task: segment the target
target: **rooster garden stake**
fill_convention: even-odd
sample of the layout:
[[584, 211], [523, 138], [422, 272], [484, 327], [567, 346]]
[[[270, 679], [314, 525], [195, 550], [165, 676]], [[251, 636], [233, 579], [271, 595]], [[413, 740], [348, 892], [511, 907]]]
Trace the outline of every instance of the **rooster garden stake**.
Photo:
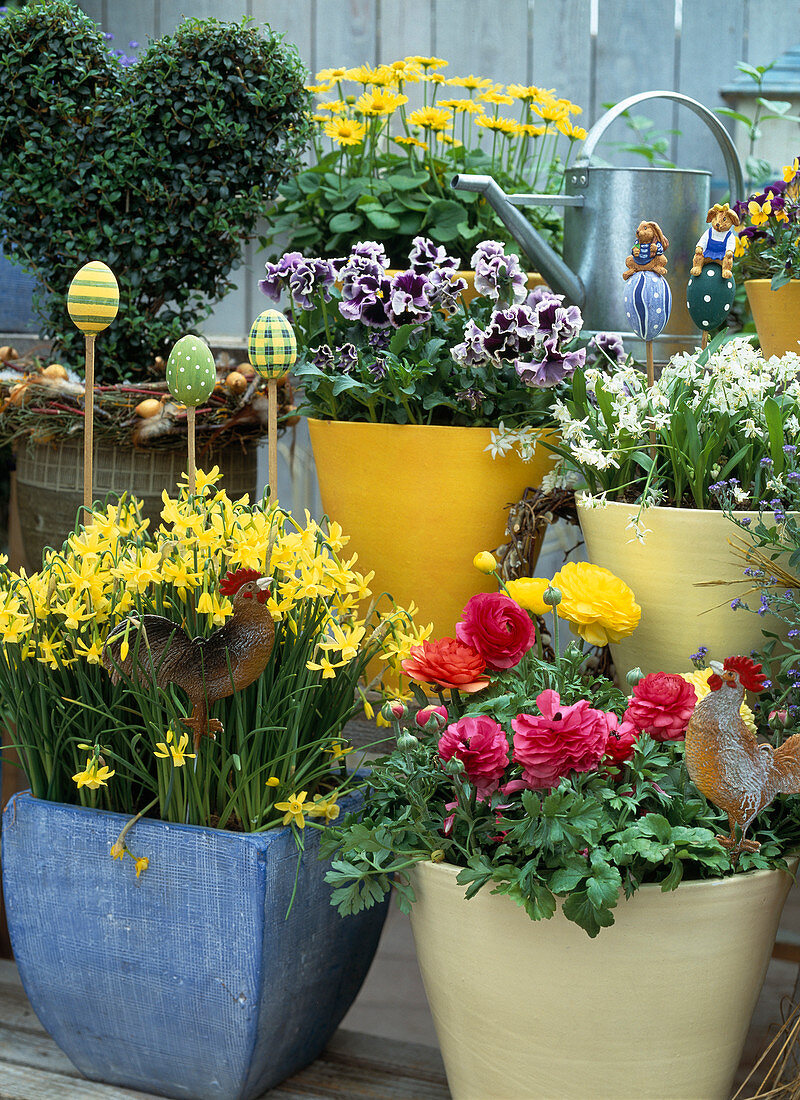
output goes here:
[[[776, 748], [768, 744], [760, 744], [741, 718], [740, 709], [746, 689], [757, 693], [763, 690], [765, 679], [760, 665], [745, 656], [728, 657], [722, 666], [713, 661], [714, 674], [709, 679], [710, 693], [697, 704], [689, 723], [685, 737], [686, 763], [689, 774], [699, 791], [729, 816], [730, 836], [717, 838], [730, 852], [731, 860], [735, 865], [742, 850], [752, 852], [760, 849], [760, 843], [746, 838], [745, 834], [756, 815], [768, 805], [778, 793], [800, 794], [800, 734], [792, 735]], [[741, 831], [740, 837], [735, 836], [737, 825]]]
[[172, 683], [185, 691], [192, 706], [191, 714], [181, 720], [194, 731], [194, 750], [196, 754], [202, 735], [213, 737], [223, 729], [218, 719], [209, 718], [208, 709], [213, 703], [247, 687], [261, 675], [267, 665], [275, 640], [274, 621], [266, 604], [271, 580], [252, 569], [240, 569], [227, 575], [220, 585], [221, 594], [232, 596], [233, 614], [223, 626], [207, 637], [190, 639], [178, 623], [159, 615], [129, 616], [109, 634], [103, 652], [103, 662], [115, 684], [125, 675], [133, 681], [156, 686], [163, 691]]

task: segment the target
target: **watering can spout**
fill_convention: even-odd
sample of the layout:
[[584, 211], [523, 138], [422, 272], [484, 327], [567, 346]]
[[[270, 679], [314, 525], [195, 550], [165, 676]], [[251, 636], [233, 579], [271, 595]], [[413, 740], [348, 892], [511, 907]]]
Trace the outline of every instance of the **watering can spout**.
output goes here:
[[564, 295], [570, 303], [581, 307], [585, 304], [586, 292], [582, 281], [554, 251], [527, 219], [510, 200], [508, 196], [492, 177], [484, 175], [462, 175], [453, 177], [452, 188], [476, 192], [483, 196], [496, 212], [503, 223], [553, 290]]

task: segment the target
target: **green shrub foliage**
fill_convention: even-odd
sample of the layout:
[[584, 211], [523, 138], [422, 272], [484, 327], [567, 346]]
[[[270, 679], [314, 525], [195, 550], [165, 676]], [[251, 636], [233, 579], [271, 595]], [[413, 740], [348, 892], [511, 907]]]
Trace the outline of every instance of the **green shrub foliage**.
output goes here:
[[241, 245], [269, 206], [279, 184], [297, 172], [308, 135], [306, 74], [296, 50], [269, 30], [211, 20], [185, 20], [175, 33], [151, 43], [135, 64], [125, 68], [110, 51], [99, 28], [68, 0], [54, 0], [10, 13], [0, 22], [0, 229], [6, 253], [29, 266], [45, 290], [37, 302], [42, 334], [54, 339], [61, 356], [71, 365], [79, 364], [81, 336], [68, 319], [65, 296], [74, 273], [91, 258], [106, 261], [118, 278], [121, 293], [119, 318], [103, 336], [101, 365], [104, 375], [132, 379], [144, 377], [155, 355], [166, 355], [173, 341], [196, 326], [232, 285], [229, 273], [240, 264]]

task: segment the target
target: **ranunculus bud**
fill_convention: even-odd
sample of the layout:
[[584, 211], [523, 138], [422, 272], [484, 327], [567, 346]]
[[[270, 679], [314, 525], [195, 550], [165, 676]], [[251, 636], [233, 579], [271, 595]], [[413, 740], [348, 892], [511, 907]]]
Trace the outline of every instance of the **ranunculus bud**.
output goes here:
[[544, 603], [552, 607], [554, 607], [561, 603], [562, 599], [562, 595], [559, 589], [552, 586], [552, 584], [544, 591], [542, 598]]
[[784, 708], [770, 711], [768, 718], [770, 724], [776, 728], [781, 729], [786, 727], [789, 723], [789, 719], [788, 710]]
[[412, 750], [419, 746], [419, 741], [415, 736], [407, 731], [403, 731], [399, 736], [396, 743], [398, 748], [402, 751], [407, 752]]
[[419, 710], [415, 716], [415, 722], [419, 727], [424, 729], [428, 732], [436, 734], [442, 730], [449, 720], [448, 712], [446, 706], [429, 704]]
[[497, 568], [497, 563], [495, 557], [488, 551], [480, 551], [473, 559], [473, 566], [479, 571], [485, 574], [492, 574]]
[[454, 756], [445, 762], [444, 767], [445, 772], [454, 776], [459, 776], [464, 772], [465, 768], [463, 762], [457, 757]]
[[626, 675], [626, 680], [629, 686], [634, 687], [643, 679], [645, 675], [639, 666], [630, 670]]
[[394, 719], [401, 720], [407, 715], [407, 708], [402, 701], [395, 699], [386, 702], [382, 708], [381, 712], [383, 717], [388, 721]]

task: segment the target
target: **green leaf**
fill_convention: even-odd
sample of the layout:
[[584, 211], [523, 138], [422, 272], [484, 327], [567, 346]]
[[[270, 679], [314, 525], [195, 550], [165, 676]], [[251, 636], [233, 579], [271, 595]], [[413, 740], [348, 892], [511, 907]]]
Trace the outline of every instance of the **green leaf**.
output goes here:
[[566, 898], [563, 904], [563, 911], [565, 916], [576, 923], [586, 931], [590, 937], [595, 938], [602, 927], [611, 926], [614, 922], [614, 917], [612, 912], [606, 908], [596, 906], [590, 899], [586, 891], [577, 891]]
[[586, 877], [587, 869], [582, 869], [578, 868], [568, 869], [564, 868], [555, 871], [551, 876], [548, 884], [551, 891], [555, 894], [562, 894], [571, 892]]
[[400, 225], [398, 218], [382, 209], [370, 207], [365, 207], [366, 218], [377, 228], [382, 229], [396, 229]]
[[783, 472], [785, 459], [783, 449], [785, 438], [780, 406], [773, 397], [767, 397], [764, 403], [764, 415], [768, 431], [770, 456], [774, 465], [775, 472], [779, 474]]
[[363, 223], [363, 219], [359, 214], [343, 212], [335, 215], [330, 220], [329, 225], [331, 230], [335, 232], [350, 232], [360, 227]]
[[413, 174], [395, 173], [385, 177], [393, 190], [403, 192], [417, 189], [429, 179], [427, 173], [417, 173]]

